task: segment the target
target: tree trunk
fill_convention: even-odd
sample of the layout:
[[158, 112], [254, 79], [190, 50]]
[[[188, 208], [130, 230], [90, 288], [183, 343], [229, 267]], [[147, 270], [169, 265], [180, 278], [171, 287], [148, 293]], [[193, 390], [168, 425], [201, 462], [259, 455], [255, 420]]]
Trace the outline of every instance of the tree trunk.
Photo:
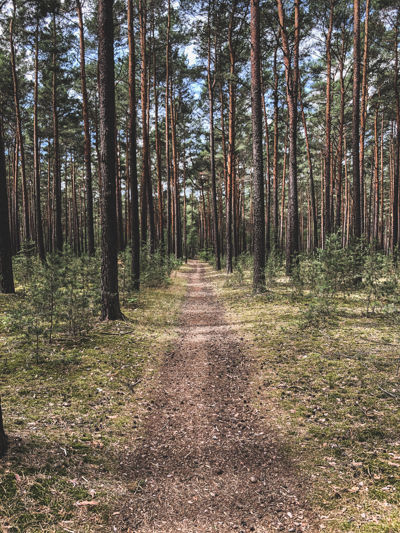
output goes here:
[[293, 64], [291, 64], [291, 56], [282, 2], [282, 0], [277, 0], [278, 8], [278, 13], [281, 30], [281, 36], [283, 48], [287, 90], [287, 98], [289, 118], [289, 175], [288, 198], [288, 210], [286, 244], [286, 270], [287, 274], [291, 273], [295, 264], [299, 249], [299, 225], [298, 204], [297, 181], [297, 110], [298, 88], [299, 32], [299, 6], [300, 0], [295, 0], [294, 5], [294, 29]]
[[211, 6], [209, 7], [208, 14], [208, 53], [207, 76], [208, 86], [209, 108], [209, 132], [210, 154], [210, 169], [211, 179], [212, 201], [213, 231], [214, 252], [216, 261], [216, 265], [217, 271], [221, 269], [220, 249], [217, 204], [216, 179], [215, 164], [214, 122], [214, 100], [215, 74], [211, 77], [211, 38], [210, 15]]
[[27, 187], [26, 172], [25, 158], [24, 141], [22, 131], [22, 122], [19, 98], [19, 87], [16, 66], [14, 40], [13, 26], [14, 24], [16, 6], [14, 0], [13, 5], [14, 10], [13, 15], [10, 20], [10, 50], [14, 98], [16, 121], [16, 125], [20, 156], [21, 160], [22, 190], [22, 206], [24, 226], [23, 224], [24, 237], [26, 241], [30, 241], [31, 235], [29, 217], [29, 207]]
[[233, 225], [233, 197], [234, 175], [235, 153], [235, 81], [235, 57], [232, 39], [233, 30], [234, 16], [236, 5], [236, 1], [234, 1], [232, 7], [228, 31], [229, 65], [230, 63], [229, 90], [229, 114], [228, 151], [227, 174], [226, 201], [226, 264], [227, 274], [232, 273], [233, 269], [233, 245], [232, 241]]
[[170, 0], [168, 0], [168, 17], [167, 24], [166, 47], [166, 77], [165, 86], [166, 84], [165, 93], [165, 141], [166, 161], [165, 161], [167, 180], [167, 255], [170, 256], [172, 249], [172, 237], [171, 232], [172, 224], [171, 201], [171, 192], [170, 159], [169, 132], [169, 71], [170, 49], [170, 31], [171, 19]]
[[118, 286], [117, 241], [116, 201], [115, 178], [115, 158], [116, 154], [115, 139], [115, 97], [114, 74], [114, 39], [113, 16], [113, 0], [99, 0], [98, 8], [99, 56], [99, 102], [100, 124], [100, 161], [102, 181], [101, 199], [102, 205], [101, 213], [102, 223], [102, 265], [101, 269], [102, 287], [102, 309], [101, 318], [111, 320], [123, 318], [120, 308]]
[[34, 88], [33, 130], [33, 155], [34, 177], [35, 199], [36, 238], [39, 257], [43, 263], [45, 260], [45, 252], [43, 234], [42, 216], [41, 209], [40, 169], [39, 141], [38, 140], [38, 79], [39, 47], [38, 43], [39, 39], [39, 15], [37, 10], [36, 18], [35, 41], [35, 65]]
[[58, 252], [62, 251], [63, 246], [62, 223], [61, 187], [59, 136], [58, 111], [57, 104], [57, 60], [56, 62], [57, 49], [56, 14], [54, 9], [53, 13], [52, 28], [53, 37], [52, 66], [52, 102], [53, 124], [54, 161], [54, 173], [53, 177], [55, 218], [53, 232], [53, 250]]
[[364, 31], [363, 69], [362, 80], [361, 102], [360, 125], [360, 186], [361, 208], [361, 233], [364, 233], [366, 229], [365, 222], [366, 215], [363, 202], [365, 188], [364, 181], [365, 181], [364, 174], [364, 142], [366, 126], [367, 113], [368, 91], [368, 39], [369, 17], [370, 0], [366, 0]]
[[273, 241], [275, 250], [279, 249], [279, 218], [278, 195], [279, 184], [278, 183], [278, 151], [279, 137], [278, 139], [279, 131], [278, 129], [279, 125], [279, 115], [278, 84], [277, 55], [278, 45], [278, 41], [274, 51], [274, 60], [273, 64], [274, 78], [274, 89], [273, 93], [274, 107], [274, 131], [273, 154], [273, 201], [272, 203], [273, 207], [272, 211], [273, 225]]
[[310, 241], [310, 245], [309, 247], [311, 252], [318, 247], [318, 233], [317, 214], [317, 210], [315, 194], [315, 190], [313, 168], [312, 158], [308, 134], [308, 130], [307, 125], [301, 93], [300, 80], [299, 81], [299, 99], [304, 132], [309, 170], [310, 203], [311, 219], [311, 224], [312, 238]]
[[323, 226], [324, 230], [321, 236], [322, 247], [324, 247], [326, 238], [331, 232], [331, 147], [331, 66], [332, 62], [331, 57], [331, 40], [333, 25], [334, 0], [330, 0], [330, 10], [328, 31], [326, 39], [326, 62], [327, 66], [326, 81], [326, 99], [325, 122], [326, 139], [325, 140], [325, 172], [324, 195], [324, 199]]
[[94, 237], [93, 206], [92, 180], [91, 161], [91, 140], [88, 107], [88, 98], [86, 84], [85, 53], [84, 30], [81, 3], [81, 0], [76, 0], [79, 27], [80, 41], [80, 71], [81, 79], [82, 101], [82, 110], [84, 129], [84, 151], [85, 173], [86, 195], [86, 214], [87, 226], [88, 248], [88, 255], [93, 256], [95, 252]]
[[259, 0], [251, 0], [251, 19], [250, 23], [251, 43], [251, 90], [252, 112], [253, 156], [253, 211], [254, 215], [253, 236], [253, 252], [254, 258], [253, 281], [253, 288], [254, 292], [259, 292], [265, 289], [265, 217], [264, 194], [263, 157], [262, 128], [261, 87], [261, 83], [260, 74], [261, 70], [260, 59], [260, 15]]
[[352, 131], [353, 181], [353, 233], [355, 238], [361, 238], [361, 202], [360, 179], [360, 5], [359, 0], [354, 0], [354, 21], [353, 44], [353, 108]]
[[0, 236], [0, 292], [7, 293], [15, 293], [14, 287], [12, 263], [12, 252], [9, 225], [8, 198], [7, 191], [7, 185], [6, 168], [4, 147], [3, 134], [3, 126], [0, 120], [0, 225], [1, 229]]
[[395, 59], [394, 86], [396, 105], [396, 112], [397, 132], [396, 136], [397, 142], [395, 147], [394, 162], [393, 191], [392, 204], [392, 252], [396, 252], [400, 243], [400, 234], [398, 224], [399, 198], [400, 162], [400, 102], [399, 79], [399, 75], [398, 70], [399, 66], [398, 51], [398, 38], [399, 18], [400, 10], [397, 11], [397, 21], [395, 29], [395, 41], [394, 39]]
[[129, 57], [129, 72], [128, 76], [129, 84], [129, 160], [128, 164], [129, 180], [131, 196], [131, 234], [130, 234], [132, 253], [131, 276], [134, 291], [140, 289], [140, 235], [139, 218], [138, 195], [137, 159], [136, 155], [137, 141], [136, 118], [136, 92], [135, 69], [135, 45], [133, 19], [133, 0], [128, 0], [128, 4], [127, 8], [128, 14], [128, 35]]

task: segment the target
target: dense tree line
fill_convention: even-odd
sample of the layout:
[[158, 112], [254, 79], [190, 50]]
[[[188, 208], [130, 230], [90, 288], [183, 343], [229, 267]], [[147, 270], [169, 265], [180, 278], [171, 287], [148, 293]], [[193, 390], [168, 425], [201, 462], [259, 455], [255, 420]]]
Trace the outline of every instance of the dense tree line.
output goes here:
[[234, 269], [236, 257], [247, 251], [254, 255], [254, 290], [263, 289], [266, 257], [271, 253], [286, 255], [286, 271], [291, 274], [299, 253], [324, 247], [329, 234], [340, 232], [344, 248], [360, 239], [387, 253], [396, 254], [400, 241], [399, 180], [400, 165], [399, 10], [397, 2], [386, 0], [343, 1], [225, 0], [162, 2], [147, 0], [58, 1], [10, 0], [2, 3], [0, 55], [1, 134], [0, 141], [0, 280], [2, 292], [13, 292], [11, 257], [27, 244], [43, 259], [69, 245], [75, 254], [102, 252], [102, 318], [122, 318], [118, 299], [117, 254], [130, 246], [132, 257], [131, 279], [136, 290], [140, 284], [140, 252], [161, 250], [165, 256], [187, 257], [212, 248], [218, 270], [224, 262], [228, 273]]

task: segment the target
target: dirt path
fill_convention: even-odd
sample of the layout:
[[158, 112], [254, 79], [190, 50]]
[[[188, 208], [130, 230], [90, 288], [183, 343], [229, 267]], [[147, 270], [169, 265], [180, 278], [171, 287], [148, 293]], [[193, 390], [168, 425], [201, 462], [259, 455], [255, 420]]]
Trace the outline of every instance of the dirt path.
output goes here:
[[193, 261], [188, 272], [188, 290], [182, 311], [180, 336], [173, 353], [166, 354], [152, 393], [153, 403], [146, 420], [144, 437], [136, 443], [136, 450], [126, 459], [133, 482], [139, 485], [129, 500], [123, 503], [113, 530], [139, 533], [212, 532], [224, 533], [253, 531], [260, 532], [284, 531], [289, 532], [317, 531], [311, 524], [303, 499], [307, 490], [301, 483], [282, 452], [268, 424], [251, 408], [248, 387], [253, 366], [245, 354], [246, 346], [226, 320], [223, 307], [218, 302], [212, 287], [205, 279], [206, 265]]

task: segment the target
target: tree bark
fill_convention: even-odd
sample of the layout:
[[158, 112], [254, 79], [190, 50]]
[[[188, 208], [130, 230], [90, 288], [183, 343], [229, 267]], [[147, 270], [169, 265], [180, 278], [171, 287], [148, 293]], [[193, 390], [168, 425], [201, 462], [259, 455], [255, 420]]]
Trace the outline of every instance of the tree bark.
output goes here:
[[360, 179], [360, 88], [360, 5], [359, 0], [354, 0], [354, 20], [353, 43], [353, 107], [352, 130], [353, 182], [353, 233], [355, 238], [361, 238], [361, 202]]
[[61, 187], [60, 151], [59, 146], [59, 130], [58, 115], [57, 92], [57, 43], [56, 20], [56, 13], [54, 9], [53, 13], [52, 22], [53, 51], [52, 54], [52, 102], [53, 126], [54, 167], [53, 182], [55, 217], [53, 231], [53, 251], [61, 252], [63, 248], [62, 221]]
[[45, 251], [43, 233], [41, 206], [40, 172], [40, 158], [39, 151], [38, 128], [38, 81], [39, 45], [39, 14], [37, 10], [36, 18], [35, 39], [35, 64], [34, 87], [34, 98], [33, 121], [33, 158], [34, 176], [35, 198], [35, 214], [37, 247], [39, 256], [42, 262], [45, 261], [46, 256]]
[[12, 73], [14, 98], [17, 134], [21, 161], [22, 189], [22, 198], [23, 224], [24, 237], [26, 241], [30, 241], [31, 237], [31, 233], [29, 217], [29, 207], [26, 174], [25, 156], [24, 141], [22, 131], [22, 122], [19, 97], [19, 87], [16, 66], [14, 38], [14, 33], [13, 31], [16, 7], [15, 0], [13, 2], [13, 15], [10, 19], [10, 52]]
[[12, 263], [12, 253], [9, 224], [8, 199], [6, 169], [2, 123], [0, 120], [0, 226], [1, 230], [0, 235], [0, 292], [7, 293], [15, 293], [14, 286]]
[[91, 163], [91, 139], [88, 108], [88, 99], [86, 83], [85, 54], [84, 31], [81, 2], [80, 0], [76, 0], [80, 39], [80, 71], [81, 79], [82, 101], [82, 112], [84, 128], [84, 151], [85, 173], [86, 197], [86, 214], [87, 226], [88, 252], [89, 256], [93, 256], [95, 252], [94, 235], [93, 208], [92, 176]]
[[207, 75], [208, 88], [209, 106], [209, 133], [210, 155], [210, 170], [211, 178], [212, 200], [213, 228], [214, 253], [215, 257], [217, 270], [221, 269], [219, 233], [217, 206], [216, 180], [215, 163], [215, 150], [214, 127], [214, 100], [215, 74], [211, 76], [211, 37], [210, 14], [211, 7], [209, 7], [208, 14], [208, 52]]
[[7, 450], [7, 440], [4, 429], [3, 422], [1, 399], [0, 400], [0, 458], [4, 456]]
[[129, 160], [128, 165], [129, 179], [131, 198], [131, 234], [130, 234], [132, 253], [131, 277], [134, 290], [139, 290], [140, 286], [140, 227], [139, 223], [138, 190], [137, 161], [136, 151], [137, 147], [136, 108], [136, 91], [135, 68], [135, 45], [133, 19], [133, 0], [128, 0], [127, 13], [128, 11], [128, 24], [129, 72], [128, 76], [129, 82]]
[[332, 65], [331, 52], [331, 41], [333, 25], [334, 0], [330, 0], [330, 8], [329, 23], [326, 41], [326, 62], [327, 66], [326, 81], [326, 99], [325, 122], [325, 129], [326, 133], [325, 144], [325, 171], [324, 175], [325, 179], [324, 188], [324, 210], [323, 215], [324, 221], [323, 226], [324, 230], [321, 236], [322, 247], [324, 247], [326, 238], [331, 232], [331, 147], [331, 78], [331, 69]]
[[101, 269], [102, 287], [102, 308], [101, 319], [106, 320], [123, 319], [120, 308], [118, 286], [117, 241], [116, 199], [115, 166], [116, 149], [115, 142], [115, 97], [114, 74], [114, 39], [113, 16], [113, 0], [99, 0], [98, 7], [99, 61], [99, 102], [100, 124], [100, 161], [102, 181], [101, 199], [102, 205], [101, 213], [102, 223], [102, 265]]
[[287, 274], [291, 273], [296, 262], [299, 249], [299, 226], [298, 203], [297, 180], [297, 110], [298, 88], [299, 34], [299, 6], [300, 0], [294, 0], [294, 35], [293, 56], [292, 63], [283, 7], [282, 0], [277, 0], [278, 8], [278, 12], [284, 56], [285, 70], [287, 90], [287, 98], [289, 117], [289, 176], [288, 199], [288, 210], [286, 244], [286, 270]]
[[262, 127], [261, 87], [260, 42], [260, 15], [259, 0], [251, 0], [250, 6], [251, 10], [250, 30], [251, 36], [251, 91], [252, 113], [253, 155], [253, 215], [254, 219], [253, 232], [253, 252], [254, 258], [253, 281], [253, 291], [257, 293], [263, 291], [265, 287], [265, 216], [264, 193], [263, 158]]

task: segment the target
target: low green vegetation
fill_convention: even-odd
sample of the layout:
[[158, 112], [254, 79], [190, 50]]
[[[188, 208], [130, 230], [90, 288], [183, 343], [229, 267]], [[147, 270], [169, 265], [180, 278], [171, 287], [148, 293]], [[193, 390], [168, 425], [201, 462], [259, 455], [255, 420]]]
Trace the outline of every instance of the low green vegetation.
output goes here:
[[128, 439], [141, 428], [140, 404], [147, 401], [145, 388], [146, 378], [156, 370], [159, 356], [167, 350], [174, 338], [177, 315], [185, 290], [185, 279], [172, 269], [179, 265], [172, 260], [167, 266], [153, 258], [151, 265], [152, 273], [143, 265], [143, 289], [138, 295], [129, 290], [129, 265], [123, 256], [120, 261], [121, 298], [125, 320], [112, 323], [99, 323], [98, 258], [75, 258], [67, 251], [62, 257], [50, 257], [46, 267], [28, 254], [20, 254], [15, 263], [17, 295], [0, 295], [1, 320], [0, 327], [0, 384], [5, 425], [9, 440], [9, 452], [0, 464], [0, 527], [2, 531], [23, 532], [50, 531], [109, 531], [109, 517], [116, 507], [119, 498], [129, 490], [129, 485], [121, 474], [120, 463], [128, 447]]
[[321, 529], [330, 532], [346, 531], [371, 533], [400, 531], [400, 435], [399, 428], [400, 382], [399, 336], [400, 310], [399, 269], [389, 257], [365, 247], [343, 251], [338, 237], [332, 236], [325, 249], [310, 257], [301, 257], [292, 281], [285, 276], [279, 256], [272, 255], [268, 262], [266, 293], [256, 296], [252, 294], [251, 261], [248, 256], [239, 257], [235, 275], [228, 276], [214, 272], [209, 274], [234, 321], [253, 345], [258, 370], [254, 384], [254, 402], [272, 423], [271, 429], [280, 432], [283, 444], [292, 460], [302, 474], [308, 477], [312, 491], [309, 498], [321, 521]]

